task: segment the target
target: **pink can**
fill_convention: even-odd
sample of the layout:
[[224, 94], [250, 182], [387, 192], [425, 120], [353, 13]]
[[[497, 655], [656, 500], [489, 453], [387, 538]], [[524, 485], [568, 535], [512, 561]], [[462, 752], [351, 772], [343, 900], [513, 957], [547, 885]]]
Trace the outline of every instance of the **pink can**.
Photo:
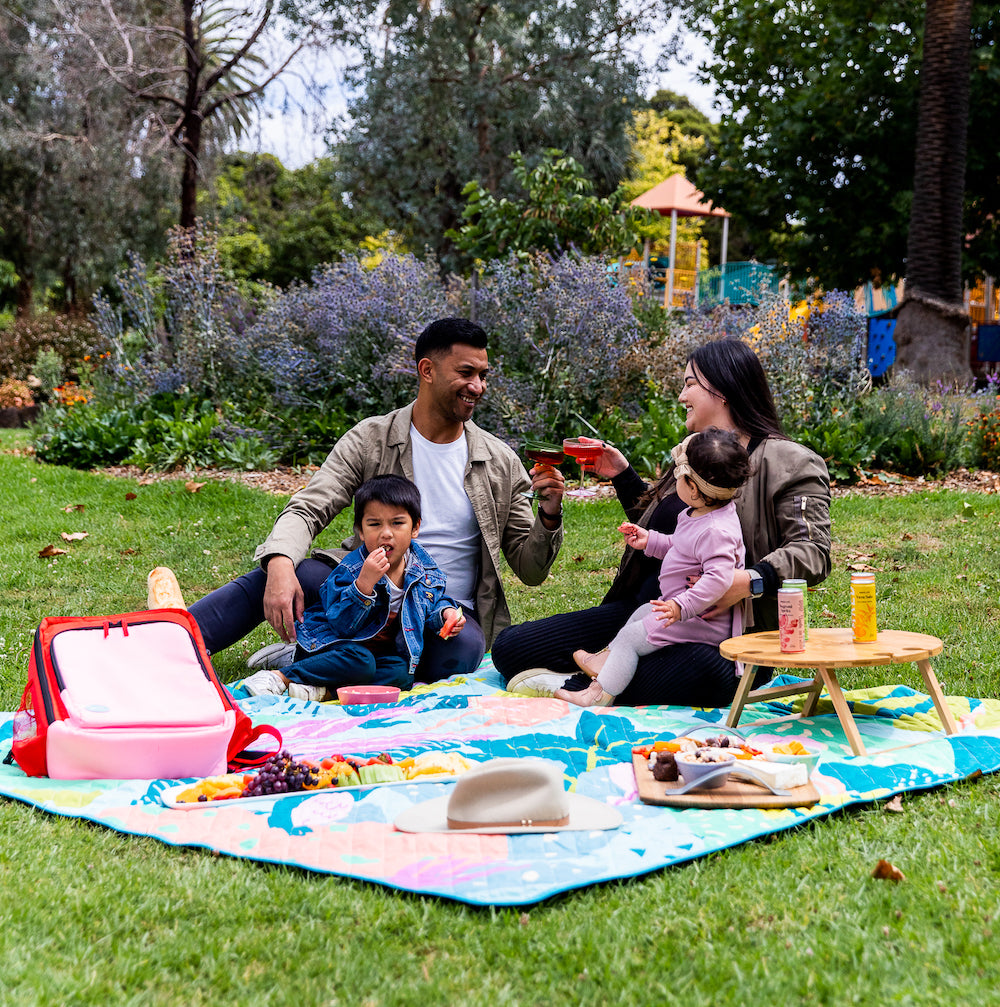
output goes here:
[[805, 619], [804, 598], [801, 590], [781, 588], [777, 593], [779, 628], [779, 650], [784, 653], [797, 653], [805, 650]]

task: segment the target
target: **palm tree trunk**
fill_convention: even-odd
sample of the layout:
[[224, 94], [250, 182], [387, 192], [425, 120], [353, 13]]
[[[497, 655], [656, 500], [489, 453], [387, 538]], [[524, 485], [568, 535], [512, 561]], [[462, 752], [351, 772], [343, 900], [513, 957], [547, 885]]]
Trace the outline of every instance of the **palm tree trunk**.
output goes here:
[[919, 99], [913, 199], [908, 237], [905, 299], [897, 311], [895, 338], [897, 348], [896, 365], [923, 383], [944, 379], [967, 380], [970, 375], [968, 345], [968, 318], [962, 302], [961, 258], [964, 241], [963, 210], [969, 99], [972, 0], [927, 0]]

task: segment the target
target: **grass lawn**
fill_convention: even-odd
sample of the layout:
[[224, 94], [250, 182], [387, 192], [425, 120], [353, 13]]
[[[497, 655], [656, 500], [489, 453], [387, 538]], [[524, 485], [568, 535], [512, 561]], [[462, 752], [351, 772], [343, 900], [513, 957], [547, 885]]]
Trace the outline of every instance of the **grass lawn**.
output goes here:
[[[994, 1004], [998, 1001], [1000, 916], [1000, 777], [991, 776], [904, 798], [902, 814], [867, 806], [641, 878], [572, 892], [527, 909], [481, 909], [307, 872], [217, 857], [54, 817], [0, 798], [0, 1004], [684, 1004]], [[17, 707], [33, 631], [44, 615], [108, 613], [145, 607], [145, 575], [156, 564], [174, 568], [188, 602], [245, 569], [283, 499], [212, 480], [193, 493], [179, 480], [148, 485], [40, 465], [17, 451], [24, 435], [0, 434], [0, 545], [0, 688], [4, 710]], [[934, 668], [949, 694], [1000, 696], [997, 551], [1000, 497], [928, 490], [904, 498], [841, 498], [834, 502], [835, 573], [811, 598], [814, 624], [847, 625], [849, 563], [866, 561], [877, 570], [880, 625], [934, 633], [946, 642]], [[554, 573], [542, 588], [511, 587], [515, 618], [524, 619], [595, 603], [610, 579], [620, 551], [615, 503], [569, 501], [566, 542]], [[844, 688], [898, 680], [919, 688], [917, 669], [907, 665], [841, 674]], [[269, 638], [261, 631], [214, 660], [224, 680], [241, 676], [244, 656]], [[877, 859], [888, 858], [907, 875], [899, 885], [869, 878]], [[37, 553], [50, 543], [67, 552], [44, 560]], [[347, 530], [344, 517], [327, 535], [334, 541]], [[88, 537], [67, 543], [61, 536], [75, 531]]]

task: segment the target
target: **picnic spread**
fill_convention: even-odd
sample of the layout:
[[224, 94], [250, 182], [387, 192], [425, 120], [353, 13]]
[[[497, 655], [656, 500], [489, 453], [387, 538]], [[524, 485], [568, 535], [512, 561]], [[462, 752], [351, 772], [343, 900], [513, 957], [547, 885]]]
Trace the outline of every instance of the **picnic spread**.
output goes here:
[[[0, 764], [0, 794], [53, 814], [80, 818], [115, 830], [261, 862], [278, 863], [478, 905], [527, 905], [573, 888], [646, 874], [850, 807], [1000, 770], [1000, 700], [943, 696], [959, 731], [945, 735], [932, 697], [900, 685], [843, 692], [866, 754], [858, 755], [828, 695], [809, 696], [810, 679], [802, 682], [810, 716], [773, 721], [796, 711], [791, 695], [744, 707], [737, 732], [726, 726], [728, 710], [660, 707], [582, 709], [557, 700], [511, 696], [487, 656], [476, 674], [416, 688], [389, 705], [320, 704], [273, 696], [251, 697], [231, 686], [236, 707], [255, 724], [276, 727], [297, 775], [347, 776], [348, 784], [269, 792], [260, 780], [242, 797], [245, 782], [261, 769], [234, 775], [240, 796], [179, 802], [178, 796], [203, 782], [196, 779], [57, 779], [26, 775], [18, 765]], [[653, 777], [670, 773], [668, 751], [687, 736], [697, 749], [718, 747], [709, 770], [726, 777], [717, 788], [706, 787], [671, 798], [685, 780], [659, 781]], [[505, 821], [504, 790], [512, 759], [517, 774], [537, 763], [538, 809], [516, 810], [517, 821]], [[383, 765], [456, 766], [454, 774], [367, 773], [367, 785], [323, 764], [338, 755], [348, 766], [385, 758]], [[465, 786], [461, 809], [454, 798], [465, 771], [487, 773], [496, 792], [490, 829], [477, 823], [476, 788]], [[780, 751], [807, 766], [807, 780], [762, 761], [768, 786], [751, 782], [755, 752]], [[0, 760], [10, 751], [15, 713], [0, 713]], [[465, 827], [432, 831], [428, 824], [456, 816]], [[564, 802], [551, 777], [554, 763], [566, 794]], [[676, 769], [688, 756], [678, 746], [672, 754]], [[771, 686], [793, 685], [796, 680], [782, 675]]]

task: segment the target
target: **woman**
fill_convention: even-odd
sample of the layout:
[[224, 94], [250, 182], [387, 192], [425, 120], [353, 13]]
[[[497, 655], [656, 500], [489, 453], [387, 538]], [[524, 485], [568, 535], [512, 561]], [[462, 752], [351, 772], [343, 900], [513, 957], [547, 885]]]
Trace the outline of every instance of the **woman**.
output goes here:
[[[811, 585], [823, 581], [830, 571], [829, 473], [821, 457], [784, 435], [764, 371], [748, 344], [731, 338], [700, 346], [689, 358], [679, 399], [687, 411], [686, 428], [693, 433], [714, 426], [734, 431], [750, 455], [751, 473], [736, 503], [746, 547], [746, 570], [737, 571], [732, 586], [718, 605], [722, 609], [752, 597], [754, 630], [777, 629], [777, 592], [785, 578], [803, 578]], [[579, 672], [571, 656], [576, 649], [597, 652], [608, 644], [636, 607], [658, 596], [658, 561], [627, 549], [614, 582], [600, 606], [510, 627], [497, 636], [492, 649], [493, 662], [513, 690], [545, 695], [560, 687], [573, 690], [589, 687], [591, 679]], [[730, 705], [737, 683], [734, 664], [721, 656], [717, 647], [695, 643], [677, 645], [641, 658], [634, 679], [616, 700], [618, 705], [662, 704], [717, 707]], [[684, 504], [676, 494], [672, 468], [650, 490], [617, 449], [602, 444], [603, 452], [590, 468], [600, 477], [610, 478], [629, 521], [671, 535]]]

